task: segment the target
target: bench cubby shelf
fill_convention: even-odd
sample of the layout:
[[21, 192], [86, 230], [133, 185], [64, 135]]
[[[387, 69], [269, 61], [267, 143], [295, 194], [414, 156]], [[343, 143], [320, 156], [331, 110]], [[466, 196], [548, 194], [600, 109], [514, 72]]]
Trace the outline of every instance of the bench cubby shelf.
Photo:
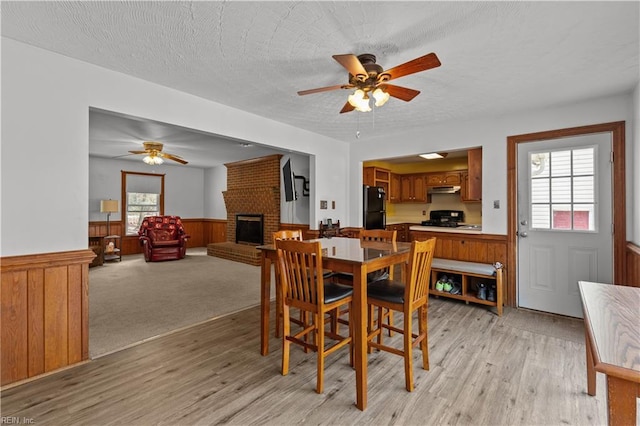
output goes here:
[[[502, 315], [504, 300], [504, 292], [501, 266], [495, 267], [495, 265], [435, 258], [434, 257], [431, 272], [431, 280], [429, 293], [435, 296], [450, 298], [484, 305], [493, 306], [497, 308], [498, 317]], [[458, 278], [461, 286], [461, 294], [452, 294], [447, 292], [435, 290], [438, 277], [444, 274]], [[474, 283], [482, 281], [490, 285], [495, 283], [496, 291], [496, 300], [492, 301], [480, 299], [476, 297], [476, 289]]]

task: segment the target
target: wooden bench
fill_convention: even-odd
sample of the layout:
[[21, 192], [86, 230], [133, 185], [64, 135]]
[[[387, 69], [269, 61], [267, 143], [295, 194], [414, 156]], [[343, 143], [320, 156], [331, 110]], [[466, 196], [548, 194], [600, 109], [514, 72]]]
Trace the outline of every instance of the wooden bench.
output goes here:
[[[438, 258], [434, 258], [432, 264], [432, 269], [431, 283], [429, 292], [434, 295], [456, 299], [463, 300], [467, 303], [470, 302], [497, 307], [498, 316], [502, 316], [504, 293], [502, 267], [501, 263], [490, 264], [462, 261]], [[453, 294], [443, 291], [436, 290], [436, 284], [438, 277], [443, 275], [454, 276], [461, 286], [461, 294]], [[492, 301], [478, 298], [476, 294], [476, 289], [475, 284], [479, 282], [485, 282], [488, 290], [493, 283], [496, 288], [496, 300]]]

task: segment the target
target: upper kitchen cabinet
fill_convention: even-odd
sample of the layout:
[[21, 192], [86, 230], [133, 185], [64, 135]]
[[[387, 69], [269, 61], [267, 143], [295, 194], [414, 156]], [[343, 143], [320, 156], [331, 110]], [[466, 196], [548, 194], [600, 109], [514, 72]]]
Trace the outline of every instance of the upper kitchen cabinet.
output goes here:
[[411, 174], [409, 175], [400, 175], [401, 198], [401, 202], [427, 202], [427, 195], [425, 178], [425, 174]]
[[452, 185], [459, 185], [461, 182], [461, 177], [459, 172], [438, 172], [434, 173], [430, 173], [426, 174], [426, 182], [427, 186]]
[[385, 193], [389, 195], [391, 173], [390, 170], [377, 167], [363, 167], [363, 184], [366, 185], [384, 188]]
[[469, 149], [467, 156], [468, 168], [467, 175], [463, 177], [463, 181], [461, 187], [461, 197], [462, 201], [482, 201], [482, 148], [475, 148], [473, 149]]
[[390, 177], [390, 186], [388, 196], [387, 198], [390, 203], [396, 203], [401, 201], [401, 175], [396, 174], [391, 172]]

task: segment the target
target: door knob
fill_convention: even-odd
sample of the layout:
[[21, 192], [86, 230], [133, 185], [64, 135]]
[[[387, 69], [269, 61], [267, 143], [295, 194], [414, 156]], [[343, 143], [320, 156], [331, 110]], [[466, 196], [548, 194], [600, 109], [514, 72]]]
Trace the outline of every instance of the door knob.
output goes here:
[[523, 238], [524, 238], [528, 237], [528, 233], [525, 231], [521, 232], [518, 232], [518, 236], [522, 237]]
[[524, 226], [526, 226], [528, 223], [529, 222], [525, 219], [521, 221], [520, 224]]

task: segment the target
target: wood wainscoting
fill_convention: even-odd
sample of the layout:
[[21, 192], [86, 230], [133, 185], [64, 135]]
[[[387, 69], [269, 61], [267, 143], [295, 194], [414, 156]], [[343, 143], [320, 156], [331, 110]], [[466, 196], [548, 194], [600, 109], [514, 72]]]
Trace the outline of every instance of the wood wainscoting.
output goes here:
[[631, 286], [640, 287], [640, 246], [634, 244], [630, 242], [627, 242], [626, 249], [626, 277], [625, 284]]
[[[187, 241], [187, 247], [206, 247], [208, 243], [226, 242], [226, 231], [227, 223], [226, 219], [209, 219], [195, 218], [189, 219], [181, 218], [184, 228], [191, 238]], [[140, 245], [138, 236], [125, 236], [123, 232], [124, 228], [122, 222], [111, 222], [110, 225], [111, 234], [121, 235], [122, 253], [124, 255], [142, 253], [142, 248]], [[103, 236], [107, 235], [107, 230], [106, 221], [89, 222], [89, 236]]]
[[0, 259], [1, 286], [0, 301], [1, 339], [2, 343], [0, 351], [1, 386], [65, 367], [88, 359], [88, 268], [95, 255], [90, 249], [64, 252], [5, 257]]

